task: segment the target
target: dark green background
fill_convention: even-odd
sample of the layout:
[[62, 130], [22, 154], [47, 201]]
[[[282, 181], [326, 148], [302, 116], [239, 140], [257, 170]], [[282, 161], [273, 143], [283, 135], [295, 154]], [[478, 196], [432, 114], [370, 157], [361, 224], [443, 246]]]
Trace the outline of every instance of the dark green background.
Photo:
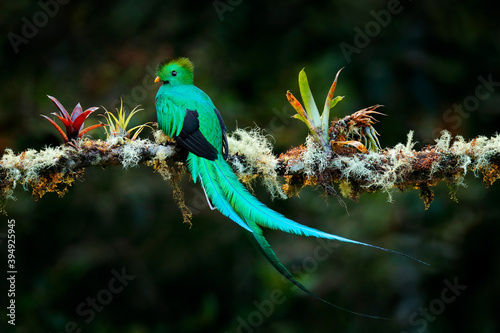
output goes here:
[[[249, 242], [243, 230], [223, 216], [208, 209], [199, 187], [186, 179], [183, 183], [188, 205], [196, 211], [191, 229], [185, 224], [173, 200], [170, 185], [146, 167], [127, 170], [90, 168], [62, 200], [52, 193], [35, 202], [20, 186], [16, 192], [17, 201], [9, 202], [0, 232], [6, 233], [8, 217], [16, 220], [17, 249], [16, 332], [64, 332], [66, 323], [73, 321], [82, 332], [491, 332], [499, 332], [498, 310], [500, 306], [499, 184], [487, 188], [469, 172], [465, 186], [458, 189], [459, 204], [450, 200], [449, 189], [443, 183], [435, 188], [435, 201], [426, 212], [417, 192], [393, 193], [394, 203], [388, 203], [386, 194], [365, 195], [358, 203], [346, 200], [349, 215], [333, 197], [325, 201], [317, 190], [303, 189], [299, 198], [270, 202], [269, 195], [256, 183], [254, 192], [262, 201], [295, 220], [340, 235], [410, 254], [430, 263], [430, 267], [402, 257], [354, 245], [340, 245], [326, 258], [317, 256], [318, 240], [271, 231], [265, 234], [284, 263], [299, 275], [304, 284], [326, 299], [354, 311], [385, 316], [388, 320], [372, 320], [339, 311], [292, 289]], [[128, 109], [140, 103], [145, 110], [135, 118], [135, 124], [155, 120], [153, 70], [166, 56], [188, 56], [196, 64], [195, 83], [209, 94], [222, 113], [229, 131], [258, 125], [274, 137], [275, 154], [303, 142], [308, 130], [300, 121], [288, 119], [293, 113], [284, 96], [289, 89], [298, 96], [297, 73], [305, 66], [317, 101], [321, 105], [338, 68], [345, 66], [336, 92], [346, 98], [333, 110], [340, 117], [372, 104], [383, 104], [386, 115], [376, 127], [386, 148], [405, 141], [408, 131], [414, 130], [418, 149], [433, 142], [442, 127], [469, 138], [479, 135], [493, 136], [499, 128], [500, 112], [499, 86], [472, 111], [459, 114], [450, 110], [475, 94], [479, 76], [499, 81], [500, 26], [493, 2], [423, 1], [402, 1], [389, 23], [379, 26], [372, 12], [387, 10], [387, 1], [221, 1], [232, 8], [219, 15], [212, 1], [70, 1], [44, 22], [40, 1], [3, 1], [0, 6], [1, 38], [0, 59], [0, 146], [20, 150], [60, 144], [56, 131], [40, 115], [57, 111], [46, 95], [54, 95], [70, 110], [78, 101], [86, 108], [100, 105], [112, 110], [123, 95]], [[123, 270], [136, 277], [89, 321], [75, 311], [86, 298], [104, 294], [115, 271]], [[34, 15], [44, 25], [15, 52], [8, 36], [11, 32], [21, 36], [25, 20], [33, 22]], [[374, 27], [371, 39], [347, 60], [340, 47], [342, 42], [355, 46], [356, 30]], [[444, 309], [439, 307], [445, 282], [456, 280], [468, 288]], [[0, 289], [2, 333], [13, 329], [5, 323], [7, 281], [1, 277]], [[440, 313], [427, 319], [418, 313], [421, 306]], [[105, 138], [103, 129], [90, 132], [93, 138]], [[6, 255], [2, 255], [0, 276], [5, 276]]]

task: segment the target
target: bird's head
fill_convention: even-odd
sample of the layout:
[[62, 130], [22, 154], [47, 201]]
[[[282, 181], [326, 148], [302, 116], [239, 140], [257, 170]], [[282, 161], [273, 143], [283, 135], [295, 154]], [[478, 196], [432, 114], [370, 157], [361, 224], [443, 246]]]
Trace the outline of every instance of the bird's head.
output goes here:
[[182, 85], [193, 84], [193, 75], [194, 67], [191, 61], [187, 58], [176, 58], [172, 59], [168, 59], [159, 64], [157, 71], [157, 76], [154, 82], [160, 82], [160, 81], [164, 84], [168, 84], [173, 86], [178, 85]]

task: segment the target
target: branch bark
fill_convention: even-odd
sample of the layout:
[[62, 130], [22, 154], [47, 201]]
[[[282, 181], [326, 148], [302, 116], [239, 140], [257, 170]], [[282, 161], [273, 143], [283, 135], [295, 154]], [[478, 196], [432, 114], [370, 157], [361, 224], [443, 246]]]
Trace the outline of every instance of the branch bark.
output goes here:
[[[367, 192], [385, 191], [390, 194], [392, 189], [418, 189], [427, 208], [433, 200], [432, 187], [444, 181], [455, 188], [463, 183], [466, 173], [471, 171], [477, 176], [481, 174], [486, 187], [492, 184], [500, 177], [500, 137], [478, 137], [468, 141], [461, 137], [452, 138], [448, 132], [444, 132], [434, 145], [415, 151], [411, 132], [406, 144], [399, 144], [392, 148], [387, 148], [375, 153], [359, 153], [356, 148], [344, 144], [328, 154], [309, 137], [303, 145], [293, 148], [277, 157], [272, 154], [272, 148], [266, 138], [257, 131], [246, 131], [239, 129], [229, 138], [231, 154], [229, 160], [241, 181], [246, 182], [259, 177], [263, 179], [273, 195], [295, 195], [306, 185], [321, 185], [327, 195], [335, 194], [334, 185], [338, 186], [342, 196], [354, 199]], [[155, 135], [156, 143], [147, 139], [131, 140], [114, 137], [106, 141], [83, 139], [72, 144], [47, 148], [37, 151], [29, 149], [18, 154], [7, 148], [0, 161], [0, 194], [4, 206], [6, 199], [13, 198], [14, 189], [21, 184], [25, 190], [31, 190], [36, 200], [48, 192], [55, 192], [62, 196], [79, 176], [89, 167], [121, 166], [125, 168], [146, 165], [161, 173], [166, 180], [177, 181], [185, 171], [183, 161], [185, 154], [175, 149], [175, 143], [164, 139], [158, 131]]]

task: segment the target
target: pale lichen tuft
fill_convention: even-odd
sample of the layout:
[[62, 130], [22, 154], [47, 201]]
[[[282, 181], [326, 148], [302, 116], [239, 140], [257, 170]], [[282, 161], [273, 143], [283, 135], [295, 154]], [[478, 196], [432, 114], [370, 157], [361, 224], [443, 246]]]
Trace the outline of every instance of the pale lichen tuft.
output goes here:
[[233, 163], [240, 180], [247, 183], [259, 174], [263, 177], [262, 183], [271, 195], [272, 199], [277, 198], [285, 199], [286, 197], [281, 188], [281, 185], [277, 178], [276, 168], [277, 160], [272, 151], [272, 146], [267, 137], [262, 134], [262, 130], [256, 127], [250, 130], [246, 130], [238, 128], [233, 132], [228, 135], [228, 144], [230, 153], [244, 156], [246, 161], [245, 165], [236, 159]]

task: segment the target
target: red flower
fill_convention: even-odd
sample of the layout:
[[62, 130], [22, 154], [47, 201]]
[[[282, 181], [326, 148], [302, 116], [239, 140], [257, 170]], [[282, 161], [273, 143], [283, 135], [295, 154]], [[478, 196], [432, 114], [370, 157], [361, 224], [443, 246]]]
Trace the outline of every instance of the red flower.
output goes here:
[[66, 133], [55, 123], [55, 121], [44, 115], [40, 115], [47, 119], [58, 131], [62, 137], [65, 143], [81, 137], [89, 131], [99, 127], [106, 126], [105, 124], [98, 124], [84, 128], [84, 122], [87, 117], [99, 108], [97, 107], [92, 107], [83, 112], [80, 102], [76, 105], [70, 117], [69, 114], [60, 102], [54, 97], [47, 95], [49, 99], [51, 99], [58, 108], [59, 110], [59, 115], [55, 113], [52, 113], [61, 120], [65, 127]]

